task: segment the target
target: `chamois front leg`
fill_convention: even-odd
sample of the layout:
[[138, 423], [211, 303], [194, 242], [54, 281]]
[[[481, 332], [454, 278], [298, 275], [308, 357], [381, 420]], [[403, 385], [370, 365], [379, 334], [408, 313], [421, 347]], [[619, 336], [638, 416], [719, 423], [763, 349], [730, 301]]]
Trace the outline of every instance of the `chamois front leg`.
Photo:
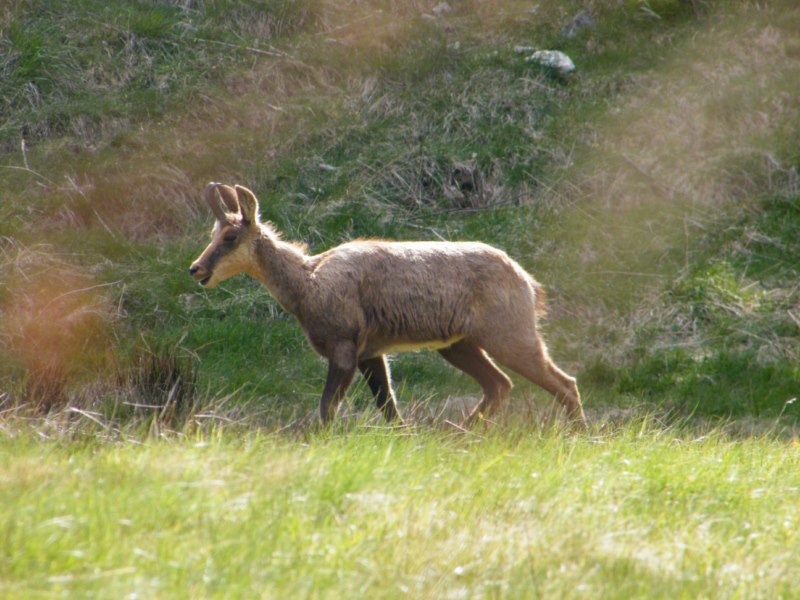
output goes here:
[[329, 363], [326, 382], [320, 402], [320, 415], [323, 423], [327, 424], [333, 419], [344, 396], [354, 376], [356, 367], [356, 349], [354, 344], [348, 342], [336, 345], [328, 358]]
[[397, 408], [396, 401], [391, 385], [389, 368], [384, 355], [376, 357], [362, 360], [358, 362], [358, 367], [365, 378], [376, 401], [377, 407], [383, 412], [385, 419], [389, 422], [397, 421], [401, 424], [404, 423]]

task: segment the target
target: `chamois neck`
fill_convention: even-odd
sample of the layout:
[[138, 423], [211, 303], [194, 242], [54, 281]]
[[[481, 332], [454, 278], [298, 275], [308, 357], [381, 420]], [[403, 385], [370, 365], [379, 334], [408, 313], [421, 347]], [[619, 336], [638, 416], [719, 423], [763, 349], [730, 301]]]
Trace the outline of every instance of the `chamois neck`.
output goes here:
[[268, 225], [262, 224], [260, 234], [255, 243], [255, 269], [250, 274], [261, 282], [284, 309], [296, 315], [299, 314], [301, 302], [305, 295], [308, 279], [307, 256], [301, 246], [281, 240]]

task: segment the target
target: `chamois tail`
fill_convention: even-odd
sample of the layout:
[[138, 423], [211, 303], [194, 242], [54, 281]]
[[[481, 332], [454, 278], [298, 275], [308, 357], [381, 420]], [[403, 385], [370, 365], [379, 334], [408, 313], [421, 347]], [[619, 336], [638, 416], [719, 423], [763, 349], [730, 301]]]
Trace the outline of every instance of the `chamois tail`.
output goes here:
[[546, 316], [548, 311], [547, 306], [545, 289], [542, 285], [535, 281], [533, 283], [533, 289], [535, 296], [535, 306], [537, 318], [540, 318]]

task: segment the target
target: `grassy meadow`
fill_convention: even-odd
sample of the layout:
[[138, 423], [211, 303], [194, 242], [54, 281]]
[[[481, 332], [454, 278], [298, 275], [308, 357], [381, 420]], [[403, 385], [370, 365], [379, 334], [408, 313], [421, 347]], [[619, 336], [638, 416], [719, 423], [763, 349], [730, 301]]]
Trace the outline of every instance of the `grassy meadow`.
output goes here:
[[471, 437], [424, 430], [407, 433], [360, 428], [321, 433], [298, 440], [257, 434], [200, 436], [132, 444], [83, 443], [48, 444], [29, 438], [3, 439], [0, 463], [4, 555], [0, 585], [6, 597], [292, 598], [395, 597], [432, 598], [492, 597], [713, 598], [797, 597], [800, 548], [800, 450], [768, 436], [738, 439], [714, 430], [693, 436], [642, 420], [601, 435], [564, 437], [554, 430], [509, 429]]
[[[792, 0], [427, 1], [341, 0], [11, 0], [0, 5], [0, 310], [0, 595], [10, 597], [436, 597], [798, 598], [798, 429], [800, 382], [800, 10]], [[565, 434], [546, 394], [517, 378], [512, 400], [494, 422], [467, 432], [457, 425], [478, 398], [478, 387], [431, 352], [393, 356], [393, 379], [408, 428], [386, 428], [362, 383], [353, 387], [335, 427], [322, 431], [314, 418], [326, 371], [297, 326], [256, 282], [239, 276], [210, 291], [199, 288], [186, 271], [206, 243], [212, 219], [200, 193], [208, 180], [246, 184], [260, 198], [262, 217], [315, 253], [354, 238], [482, 240], [505, 250], [545, 284], [550, 309], [543, 326], [555, 361], [577, 377], [591, 426], [587, 435]], [[566, 78], [527, 61], [519, 46], [563, 50], [578, 69]], [[592, 25], [571, 33], [566, 26], [587, 9]]]

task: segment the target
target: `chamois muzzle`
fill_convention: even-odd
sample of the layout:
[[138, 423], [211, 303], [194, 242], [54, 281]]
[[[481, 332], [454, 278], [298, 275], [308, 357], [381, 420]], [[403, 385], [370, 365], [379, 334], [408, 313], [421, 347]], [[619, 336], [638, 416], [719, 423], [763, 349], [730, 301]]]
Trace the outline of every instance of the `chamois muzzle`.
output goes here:
[[190, 267], [189, 272], [190, 275], [203, 286], [207, 284], [211, 278], [211, 274], [206, 268], [199, 265], [195, 263]]

